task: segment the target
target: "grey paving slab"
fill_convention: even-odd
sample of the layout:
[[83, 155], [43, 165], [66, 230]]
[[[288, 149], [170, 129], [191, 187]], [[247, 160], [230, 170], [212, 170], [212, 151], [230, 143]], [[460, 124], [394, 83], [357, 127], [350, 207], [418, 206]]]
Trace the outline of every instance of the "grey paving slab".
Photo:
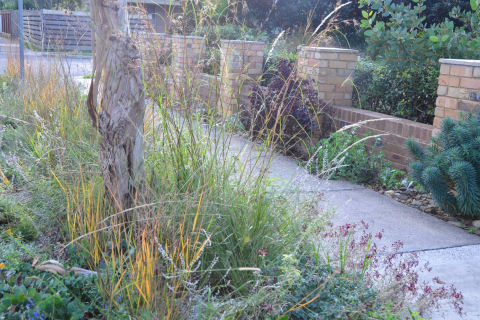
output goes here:
[[453, 284], [464, 295], [464, 303], [462, 306], [467, 313], [462, 318], [450, 308], [444, 308], [443, 312], [436, 312], [430, 315], [433, 320], [438, 320], [442, 319], [455, 320], [466, 319], [471, 320], [480, 319], [480, 273], [477, 271], [480, 264], [480, 245], [474, 245], [462, 247], [427, 251], [419, 253], [419, 258], [421, 262], [429, 262], [433, 269], [430, 275], [438, 275], [440, 279], [448, 284]]
[[[92, 64], [91, 59], [64, 55], [57, 55], [47, 54], [40, 52], [35, 52], [29, 49], [25, 49], [25, 63], [33, 68], [34, 70], [40, 66], [47, 66], [53, 63], [60, 64], [65, 68], [63, 69], [74, 77], [83, 76], [92, 73]], [[4, 73], [7, 68], [9, 58], [18, 57], [19, 53], [19, 48], [18, 43], [10, 42], [6, 39], [0, 37], [0, 72]]]
[[411, 207], [407, 206], [388, 197], [368, 189], [359, 189], [355, 190], [340, 190], [333, 192], [326, 192], [324, 206], [332, 205], [336, 207], [336, 214], [332, 220], [336, 225], [358, 222], [362, 220], [370, 225], [373, 232], [384, 230], [381, 244], [388, 244], [399, 240], [403, 242], [405, 251], [412, 251], [438, 249], [476, 244], [480, 244], [480, 237], [467, 233], [463, 230], [453, 226]]

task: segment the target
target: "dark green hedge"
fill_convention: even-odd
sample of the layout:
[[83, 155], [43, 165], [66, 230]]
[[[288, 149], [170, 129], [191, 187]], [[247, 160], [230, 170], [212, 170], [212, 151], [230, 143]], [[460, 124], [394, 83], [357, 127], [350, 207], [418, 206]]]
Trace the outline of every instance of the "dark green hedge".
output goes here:
[[428, 124], [432, 124], [433, 122], [439, 73], [439, 68], [435, 66], [421, 68], [417, 67], [397, 69], [386, 66], [382, 66], [368, 59], [359, 59], [357, 62], [357, 67], [355, 72], [354, 81], [356, 88], [353, 95], [353, 103], [355, 107], [378, 112], [393, 116]]

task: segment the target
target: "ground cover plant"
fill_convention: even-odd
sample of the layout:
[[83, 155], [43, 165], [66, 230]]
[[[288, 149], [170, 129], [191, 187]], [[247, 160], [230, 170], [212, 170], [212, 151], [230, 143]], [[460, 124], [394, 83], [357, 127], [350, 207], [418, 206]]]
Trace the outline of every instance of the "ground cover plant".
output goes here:
[[443, 209], [448, 212], [454, 212], [458, 211], [469, 216], [476, 217], [480, 215], [479, 182], [479, 170], [478, 161], [480, 149], [478, 127], [480, 123], [479, 114], [465, 114], [463, 120], [457, 121], [446, 117], [441, 124], [441, 132], [432, 139], [432, 144], [425, 149], [411, 139], [407, 141], [408, 148], [416, 161], [411, 164], [412, 176], [425, 191], [431, 193], [434, 201]]

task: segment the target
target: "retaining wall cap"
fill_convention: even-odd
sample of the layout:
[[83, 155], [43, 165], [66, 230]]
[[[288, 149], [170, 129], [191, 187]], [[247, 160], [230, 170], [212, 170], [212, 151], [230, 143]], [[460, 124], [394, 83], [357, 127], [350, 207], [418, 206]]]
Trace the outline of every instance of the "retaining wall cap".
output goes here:
[[204, 73], [199, 73], [200, 78], [201, 77], [215, 79], [213, 78], [218, 78], [216, 79], [220, 82], [221, 81], [221, 77], [219, 76], [212, 75]]
[[206, 38], [205, 37], [193, 36], [176, 35], [173, 35], [172, 38], [180, 38], [193, 39], [197, 39], [201, 40]]
[[353, 107], [340, 106], [332, 105], [332, 108], [337, 109], [350, 110], [348, 111], [364, 114], [379, 119], [383, 119], [387, 121], [395, 121], [395, 122], [404, 124], [417, 127], [420, 128], [429, 130], [433, 130], [435, 126], [427, 124], [426, 124], [392, 116], [364, 109], [360, 109]]
[[266, 43], [264, 42], [258, 41], [254, 41], [236, 40], [221, 40], [221, 43], [225, 43], [240, 44], [244, 43], [247, 44], [259, 44], [263, 45]]
[[474, 60], [456, 59], [440, 59], [439, 62], [443, 64], [458, 65], [469, 66], [480, 67], [480, 60]]
[[318, 47], [298, 46], [297, 49], [300, 50], [306, 49], [319, 52], [341, 53], [347, 53], [358, 54], [359, 52], [358, 50], [346, 49], [338, 48]]
[[164, 33], [151, 33], [152, 36], [167, 37], [172, 37], [172, 35]]

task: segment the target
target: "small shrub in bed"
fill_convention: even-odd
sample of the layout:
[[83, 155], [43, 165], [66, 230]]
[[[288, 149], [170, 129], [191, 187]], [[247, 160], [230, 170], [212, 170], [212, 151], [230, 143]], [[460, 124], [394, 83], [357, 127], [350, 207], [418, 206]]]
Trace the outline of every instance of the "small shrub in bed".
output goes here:
[[357, 65], [354, 77], [354, 83], [356, 87], [353, 94], [353, 102], [356, 107], [410, 120], [428, 124], [433, 124], [434, 113], [436, 102], [439, 72], [438, 68], [426, 67], [422, 68], [416, 67], [393, 68], [389, 66], [381, 65], [369, 59], [361, 59], [357, 61]]
[[293, 64], [295, 63], [298, 57], [298, 53], [293, 53], [286, 51], [279, 52], [274, 52], [270, 57], [267, 52], [266, 59], [264, 56], [264, 61], [266, 61], [263, 68], [262, 83], [263, 86], [268, 86], [271, 81], [276, 75], [278, 73], [278, 69], [283, 61], [286, 60]]
[[432, 139], [432, 144], [424, 148], [411, 139], [407, 141], [407, 145], [415, 160], [411, 165], [413, 178], [425, 191], [432, 194], [432, 199], [443, 209], [448, 212], [458, 211], [470, 216], [475, 217], [480, 216], [480, 113], [475, 115], [469, 114], [460, 121], [456, 121], [450, 118], [445, 118], [442, 123], [440, 133]]
[[322, 113], [328, 105], [318, 97], [318, 93], [312, 80], [300, 78], [294, 74], [294, 67], [287, 59], [282, 59], [278, 68], [278, 72], [272, 79], [266, 90], [254, 85], [250, 96], [251, 106], [240, 105], [240, 119], [244, 127], [253, 136], [276, 142], [278, 146], [291, 151], [296, 144], [309, 137], [316, 130], [321, 129]]
[[[335, 179], [346, 179], [355, 183], [364, 183], [374, 185], [378, 185], [383, 188], [390, 189], [397, 187], [401, 177], [406, 173], [392, 168], [390, 163], [385, 158], [383, 153], [376, 148], [367, 148], [366, 141], [349, 131], [339, 131], [331, 134], [329, 138], [320, 140], [314, 147], [310, 148], [310, 152], [313, 156], [308, 162], [306, 166], [310, 173], [317, 174], [322, 178]], [[366, 134], [363, 139], [367, 138]]]

